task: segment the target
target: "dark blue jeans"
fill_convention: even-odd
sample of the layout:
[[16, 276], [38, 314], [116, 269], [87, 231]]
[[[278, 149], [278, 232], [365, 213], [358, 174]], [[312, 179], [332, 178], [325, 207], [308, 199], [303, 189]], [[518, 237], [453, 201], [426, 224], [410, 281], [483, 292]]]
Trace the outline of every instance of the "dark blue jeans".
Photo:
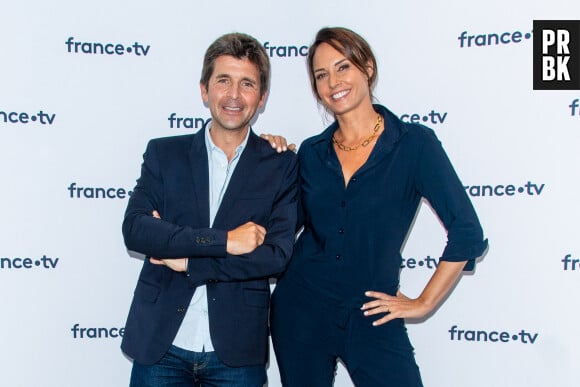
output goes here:
[[261, 387], [266, 383], [267, 379], [265, 365], [241, 367], [230, 367], [221, 362], [214, 352], [193, 352], [172, 346], [160, 361], [152, 365], [142, 365], [134, 361], [131, 376], [130, 387]]

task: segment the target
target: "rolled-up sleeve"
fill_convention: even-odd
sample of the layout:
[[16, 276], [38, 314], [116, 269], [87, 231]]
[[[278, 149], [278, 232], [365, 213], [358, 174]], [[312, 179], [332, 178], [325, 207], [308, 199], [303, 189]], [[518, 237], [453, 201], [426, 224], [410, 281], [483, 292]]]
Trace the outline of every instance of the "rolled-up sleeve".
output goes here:
[[467, 260], [464, 270], [473, 270], [475, 265], [475, 259], [481, 256], [487, 248], [489, 242], [484, 238], [482, 228], [474, 208], [464, 188], [440, 142], [431, 130], [427, 130], [423, 145], [418, 159], [416, 179], [416, 185], [419, 192], [430, 204], [437, 214], [447, 231], [447, 243], [440, 260], [458, 262]]

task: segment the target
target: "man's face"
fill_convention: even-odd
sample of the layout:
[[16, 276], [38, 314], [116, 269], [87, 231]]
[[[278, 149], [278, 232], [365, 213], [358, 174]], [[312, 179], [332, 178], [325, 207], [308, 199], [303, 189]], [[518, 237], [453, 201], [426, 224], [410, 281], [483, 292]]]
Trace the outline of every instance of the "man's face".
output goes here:
[[218, 57], [215, 62], [214, 69], [207, 86], [200, 84], [202, 99], [209, 107], [212, 118], [212, 130], [243, 130], [247, 128], [256, 111], [265, 104], [266, 93], [260, 96], [260, 78], [258, 68], [246, 58], [240, 59], [228, 55]]

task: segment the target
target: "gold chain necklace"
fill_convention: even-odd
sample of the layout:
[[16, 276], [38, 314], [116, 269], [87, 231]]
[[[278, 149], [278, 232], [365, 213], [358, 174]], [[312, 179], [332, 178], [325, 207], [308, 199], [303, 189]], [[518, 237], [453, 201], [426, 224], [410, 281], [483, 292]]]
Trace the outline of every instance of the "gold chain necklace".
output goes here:
[[357, 145], [353, 147], [347, 146], [342, 143], [343, 142], [338, 142], [334, 136], [334, 134], [332, 138], [333, 142], [340, 150], [345, 151], [352, 151], [356, 150], [361, 147], [365, 147], [370, 144], [371, 141], [375, 138], [383, 120], [381, 115], [379, 113], [378, 118], [376, 124], [374, 127], [372, 135]]

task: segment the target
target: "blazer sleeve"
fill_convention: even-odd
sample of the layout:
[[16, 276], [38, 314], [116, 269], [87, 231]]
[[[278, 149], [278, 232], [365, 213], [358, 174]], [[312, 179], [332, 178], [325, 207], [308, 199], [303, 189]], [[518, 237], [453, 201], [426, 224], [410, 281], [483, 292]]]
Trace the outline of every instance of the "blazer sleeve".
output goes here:
[[296, 155], [292, 155], [289, 161], [284, 160], [287, 164], [273, 204], [269, 219], [266, 226], [266, 237], [264, 243], [249, 254], [239, 256], [227, 254], [225, 259], [201, 258], [189, 261], [186, 275], [193, 285], [199, 285], [200, 283], [229, 282], [271, 277], [281, 273], [285, 270], [291, 256], [295, 239], [295, 230], [297, 218], [298, 172], [298, 163]]
[[482, 255], [487, 247], [487, 239], [483, 239], [483, 231], [476, 213], [470, 200], [463, 186], [441, 144], [432, 131], [426, 128], [426, 134], [421, 152], [418, 159], [417, 187], [422, 196], [428, 200], [447, 230], [447, 244], [440, 259], [444, 261], [467, 261], [464, 270], [473, 270], [475, 263], [475, 259]]
[[145, 153], [140, 176], [128, 203], [123, 222], [122, 229], [125, 244], [128, 249], [153, 257], [166, 258], [197, 257], [226, 257], [226, 232], [209, 228], [195, 229], [191, 227], [178, 225], [152, 217], [153, 211], [163, 208], [163, 178], [160, 167], [159, 158], [156, 140], [150, 140]]

